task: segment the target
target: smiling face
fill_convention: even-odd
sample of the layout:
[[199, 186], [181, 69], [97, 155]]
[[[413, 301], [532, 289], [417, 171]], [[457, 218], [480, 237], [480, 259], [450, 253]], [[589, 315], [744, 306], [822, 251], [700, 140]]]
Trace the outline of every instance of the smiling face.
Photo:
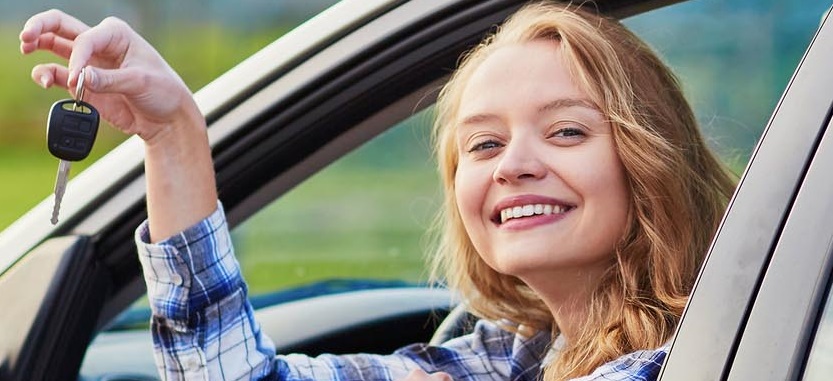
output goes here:
[[538, 291], [548, 282], [559, 282], [571, 274], [587, 282], [595, 282], [614, 261], [614, 249], [624, 232], [628, 217], [629, 194], [624, 171], [616, 150], [610, 125], [585, 92], [574, 84], [565, 65], [557, 42], [541, 40], [497, 48], [476, 69], [463, 90], [456, 120], [456, 139], [459, 161], [454, 180], [457, 205], [467, 233], [479, 254], [496, 271], [518, 277]]

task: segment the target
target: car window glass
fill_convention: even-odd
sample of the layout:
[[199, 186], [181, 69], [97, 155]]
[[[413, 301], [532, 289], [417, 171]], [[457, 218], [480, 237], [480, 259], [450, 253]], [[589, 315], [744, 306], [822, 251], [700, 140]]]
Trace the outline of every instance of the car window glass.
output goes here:
[[324, 169], [251, 217], [232, 231], [232, 236], [245, 279], [249, 284], [252, 295], [270, 293], [272, 300], [289, 300], [313, 295], [367, 288], [408, 285], [426, 281], [422, 257], [427, 247], [425, 234], [439, 205], [438, 181], [431, 154], [429, 134], [432, 108], [412, 116]]

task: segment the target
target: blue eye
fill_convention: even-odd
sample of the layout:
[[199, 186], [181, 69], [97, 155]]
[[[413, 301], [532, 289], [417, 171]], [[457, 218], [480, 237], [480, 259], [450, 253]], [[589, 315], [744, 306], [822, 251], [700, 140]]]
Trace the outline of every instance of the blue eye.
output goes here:
[[474, 152], [479, 151], [490, 150], [495, 148], [499, 148], [501, 145], [500, 143], [494, 140], [486, 140], [488, 141], [481, 142], [474, 145], [474, 146], [470, 148], [468, 152]]

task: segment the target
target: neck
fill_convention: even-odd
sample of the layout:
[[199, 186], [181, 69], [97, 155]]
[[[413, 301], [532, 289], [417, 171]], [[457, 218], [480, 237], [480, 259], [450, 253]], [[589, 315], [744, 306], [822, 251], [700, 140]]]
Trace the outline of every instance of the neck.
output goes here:
[[567, 341], [577, 336], [586, 324], [591, 299], [607, 267], [580, 271], [573, 269], [555, 273], [551, 272], [526, 277], [522, 278], [542, 299], [549, 309], [560, 332]]

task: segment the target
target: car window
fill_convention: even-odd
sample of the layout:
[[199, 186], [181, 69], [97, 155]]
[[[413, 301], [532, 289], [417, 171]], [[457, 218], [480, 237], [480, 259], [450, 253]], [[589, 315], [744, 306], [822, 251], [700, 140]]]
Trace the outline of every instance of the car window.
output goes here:
[[[418, 284], [427, 281], [424, 257], [431, 247], [427, 234], [434, 214], [440, 206], [440, 192], [429, 140], [432, 111], [431, 107], [416, 114], [317, 173], [251, 217], [232, 231], [235, 248], [256, 307], [309, 296], [358, 289]], [[728, 2], [716, 0], [704, 0], [680, 3], [626, 19], [624, 23], [656, 50], [677, 75], [695, 112], [706, 140], [735, 174], [740, 175], [793, 71], [817, 26], [821, 12], [830, 5], [818, 0], [800, 4], [783, 0]], [[147, 302], [139, 301], [136, 306], [145, 307]]]
[[[369, 287], [393, 286], [425, 281], [424, 255], [430, 247], [425, 233], [440, 203], [438, 182], [431, 159], [428, 134], [430, 122], [430, 110], [414, 116], [318, 173], [236, 228], [232, 233], [239, 259], [253, 295], [277, 293], [288, 299], [321, 293]], [[759, 3], [706, 0], [675, 5], [627, 19], [623, 22], [654, 48], [677, 74], [696, 113], [707, 141], [732, 171], [738, 175], [743, 171], [769, 117], [807, 44], [793, 44], [796, 38], [808, 42], [816, 27], [797, 25], [818, 17], [813, 7], [801, 7], [781, 0]], [[797, 13], [804, 16], [781, 20], [773, 20], [779, 9], [790, 15]], [[698, 39], [689, 38], [695, 29]]]
[[437, 175], [431, 158], [430, 135], [432, 107], [412, 116], [324, 169], [251, 217], [232, 231], [232, 237], [241, 266], [252, 295], [266, 294], [286, 300], [313, 295], [368, 288], [410, 285], [427, 281], [422, 260], [428, 246], [425, 235], [440, 204]]

